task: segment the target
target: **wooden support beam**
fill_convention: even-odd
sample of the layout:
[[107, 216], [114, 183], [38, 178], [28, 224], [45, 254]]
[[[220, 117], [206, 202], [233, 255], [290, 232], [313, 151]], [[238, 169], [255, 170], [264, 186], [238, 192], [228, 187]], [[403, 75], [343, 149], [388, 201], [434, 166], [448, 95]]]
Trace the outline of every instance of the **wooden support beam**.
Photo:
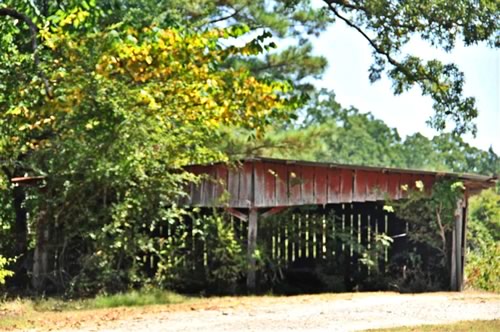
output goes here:
[[18, 185], [23, 186], [34, 186], [40, 183], [47, 178], [44, 176], [25, 176], [23, 177], [17, 177], [11, 178], [11, 182]]
[[463, 287], [463, 244], [462, 240], [464, 228], [463, 222], [464, 222], [463, 210], [464, 202], [461, 198], [457, 203], [457, 207], [455, 211], [454, 218], [454, 226], [452, 234], [451, 264], [450, 265], [451, 269], [450, 278], [450, 289], [453, 291], [461, 291]]
[[457, 271], [456, 275], [457, 277], [457, 291], [463, 291], [463, 254], [464, 252], [463, 247], [464, 217], [463, 212], [464, 202], [461, 198], [457, 204], [457, 212], [455, 216], [456, 230], [456, 234], [457, 238], [456, 243], [457, 243], [456, 250], [456, 257], [457, 261], [456, 265]]
[[37, 217], [36, 234], [36, 239], [35, 250], [33, 256], [32, 279], [32, 285], [36, 292], [40, 293], [43, 292], [48, 275], [49, 243], [50, 238], [48, 221], [45, 211], [41, 211]]
[[274, 207], [267, 211], [261, 214], [262, 219], [263, 218], [266, 218], [279, 213], [286, 209], [288, 207], [282, 206], [280, 207]]
[[467, 248], [467, 237], [468, 217], [467, 219], [468, 211], [468, 193], [466, 192], [465, 194], [463, 208], [463, 220], [462, 241], [463, 239], [462, 246], [462, 279], [461, 290], [463, 290], [464, 276], [464, 272], [467, 256], [466, 258]]
[[246, 284], [248, 293], [254, 293], [256, 289], [256, 265], [255, 252], [257, 240], [258, 216], [258, 211], [256, 208], [252, 208], [249, 213], [249, 217], [247, 247], [247, 253], [248, 267]]
[[245, 214], [233, 208], [231, 208], [227, 207], [226, 209], [225, 207], [226, 212], [235, 217], [245, 222], [248, 221], [248, 216]]

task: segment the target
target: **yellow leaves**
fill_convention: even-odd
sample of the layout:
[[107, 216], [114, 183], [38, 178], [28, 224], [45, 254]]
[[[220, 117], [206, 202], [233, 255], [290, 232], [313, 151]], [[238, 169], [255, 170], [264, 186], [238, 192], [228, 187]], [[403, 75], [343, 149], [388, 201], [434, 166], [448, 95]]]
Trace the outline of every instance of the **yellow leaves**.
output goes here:
[[420, 180], [418, 180], [415, 182], [415, 186], [419, 191], [423, 191], [424, 187], [424, 183]]
[[157, 102], [154, 97], [151, 93], [143, 89], [141, 89], [137, 97], [137, 101], [138, 103], [143, 105], [147, 105], [149, 110], [157, 110], [161, 108], [161, 105], [157, 103]]
[[214, 128], [214, 129], [218, 127], [219, 127], [220, 124], [218, 120], [214, 118], [210, 118], [212, 119], [209, 119], [205, 122], [206, 126], [210, 128]]
[[161, 29], [158, 35], [162, 41], [166, 44], [174, 44], [182, 39], [180, 37], [179, 35], [179, 32], [173, 29]]
[[35, 123], [26, 123], [19, 126], [19, 131], [31, 130], [40, 129], [45, 126], [52, 124], [55, 120], [55, 116], [51, 116], [47, 118], [43, 118], [34, 122]]
[[17, 106], [12, 108], [6, 112], [6, 115], [13, 115], [15, 116], [20, 115], [24, 113], [28, 113], [28, 111], [26, 107], [22, 106]]
[[67, 15], [59, 21], [59, 27], [63, 27], [67, 25], [72, 25], [76, 27], [77, 27], [82, 23], [84, 22], [86, 18], [90, 15], [87, 11], [83, 10], [80, 8], [75, 8]]
[[[99, 59], [95, 65], [95, 70], [101, 79], [112, 85], [114, 80], [125, 87], [129, 87], [124, 93], [124, 100], [132, 101], [128, 109], [132, 112], [141, 112], [154, 116], [161, 115], [157, 120], [159, 128], [170, 128], [171, 123], [194, 128], [189, 132], [196, 132], [204, 128], [217, 128], [221, 126], [243, 126], [258, 131], [269, 122], [269, 117], [285, 113], [284, 101], [278, 96], [286, 87], [270, 82], [264, 82], [252, 76], [248, 71], [219, 67], [219, 61], [228, 55], [224, 47], [217, 47], [217, 40], [228, 34], [224, 29], [190, 34], [173, 29], [160, 29], [156, 27], [152, 29], [130, 30], [123, 31], [120, 35], [111, 37], [117, 41], [109, 44], [99, 52]], [[243, 51], [235, 48], [232, 52], [236, 54]]]
[[96, 127], [96, 126], [100, 124], [100, 121], [96, 120], [92, 120], [88, 122], [87, 122], [85, 126], [85, 129], [90, 130], [91, 130]]
[[44, 46], [45, 46], [51, 49], [51, 50], [55, 50], [57, 46], [58, 40], [57, 35], [54, 34], [49, 31], [48, 27], [41, 29], [39, 33], [43, 41]]
[[395, 211], [393, 206], [388, 205], [384, 205], [383, 208], [383, 210], [388, 212], [389, 213], [394, 213]]

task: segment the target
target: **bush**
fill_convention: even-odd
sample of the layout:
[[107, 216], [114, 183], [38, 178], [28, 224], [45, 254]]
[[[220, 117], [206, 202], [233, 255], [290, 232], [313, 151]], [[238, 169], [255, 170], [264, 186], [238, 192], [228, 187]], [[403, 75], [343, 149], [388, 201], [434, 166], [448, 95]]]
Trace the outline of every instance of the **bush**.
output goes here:
[[408, 199], [393, 203], [396, 215], [401, 219], [408, 222], [408, 250], [392, 258], [391, 269], [396, 279], [393, 287], [405, 292], [415, 292], [441, 290], [446, 289], [449, 283], [451, 266], [450, 255], [451, 244], [450, 237], [454, 228], [454, 216], [458, 200], [463, 196], [464, 185], [455, 178], [438, 180], [433, 186], [431, 196], [427, 195], [422, 181], [415, 181], [415, 189], [411, 189], [407, 186], [402, 186], [402, 190], [408, 191]]
[[158, 267], [154, 276], [154, 281], [158, 286], [186, 293], [208, 292], [214, 294], [234, 294], [237, 290], [237, 283], [246, 271], [246, 256], [239, 241], [236, 239], [234, 227], [227, 216], [219, 214], [215, 211], [211, 211], [209, 215], [195, 212], [184, 220], [173, 225], [169, 237], [165, 239], [158, 253]]
[[468, 254], [465, 267], [468, 287], [490, 291], [500, 292], [500, 263], [498, 259], [500, 255], [500, 195], [494, 188], [482, 191], [479, 195], [470, 198], [469, 204], [468, 247]]
[[466, 272], [467, 286], [472, 288], [481, 289], [489, 291], [500, 292], [500, 260], [497, 258], [500, 257], [500, 242], [496, 242], [484, 247], [480, 250], [470, 251], [467, 257]]

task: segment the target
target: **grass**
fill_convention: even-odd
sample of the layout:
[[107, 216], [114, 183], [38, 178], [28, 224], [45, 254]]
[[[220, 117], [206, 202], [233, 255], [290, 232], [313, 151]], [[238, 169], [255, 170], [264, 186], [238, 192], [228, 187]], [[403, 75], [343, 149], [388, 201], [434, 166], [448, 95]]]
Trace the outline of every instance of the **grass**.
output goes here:
[[98, 309], [122, 307], [129, 307], [138, 306], [176, 304], [186, 302], [190, 300], [190, 298], [168, 291], [156, 289], [146, 289], [142, 290], [134, 290], [123, 293], [119, 293], [111, 295], [99, 295], [93, 299], [73, 300], [64, 300], [56, 298], [43, 299], [33, 302], [35, 311], [60, 311], [88, 309]]
[[[78, 300], [66, 300], [59, 298], [50, 298], [38, 300], [22, 299], [18, 299], [4, 302], [0, 302], [0, 331], [8, 331], [18, 329], [26, 329], [35, 327], [41, 324], [47, 324], [47, 326], [54, 324], [66, 317], [75, 317], [83, 321], [92, 319], [93, 315], [103, 317], [111, 313], [103, 309], [152, 306], [155, 305], [170, 305], [190, 302], [196, 299], [184, 296], [168, 291], [153, 289], [145, 289], [143, 290], [133, 290], [128, 292], [111, 295], [100, 295], [94, 298]], [[98, 314], [95, 310], [99, 310]]]
[[366, 331], [375, 332], [472, 332], [476, 331], [487, 332], [496, 332], [500, 331], [500, 320], [477, 320], [473, 321], [465, 321], [457, 323], [451, 324], [429, 325], [424, 325], [409, 327], [402, 327], [386, 329], [376, 329]]
[[111, 308], [123, 306], [129, 307], [132, 306], [141, 306], [157, 304], [176, 304], [185, 302], [189, 299], [186, 297], [172, 292], [159, 290], [149, 290], [147, 291], [134, 291], [107, 296], [99, 296], [92, 300], [91, 304], [92, 308]]

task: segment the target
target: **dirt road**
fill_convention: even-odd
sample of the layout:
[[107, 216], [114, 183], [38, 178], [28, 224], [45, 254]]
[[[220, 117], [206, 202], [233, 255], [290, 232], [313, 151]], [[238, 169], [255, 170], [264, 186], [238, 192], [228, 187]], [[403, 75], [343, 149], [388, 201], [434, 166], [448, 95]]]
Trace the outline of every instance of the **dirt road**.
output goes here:
[[165, 331], [173, 332], [182, 331], [205, 331], [218, 332], [241, 331], [308, 331], [358, 331], [367, 329], [411, 325], [452, 323], [463, 320], [490, 319], [500, 319], [500, 295], [476, 293], [432, 293], [413, 295], [404, 295], [392, 293], [358, 293], [354, 294], [332, 294], [284, 297], [263, 297], [221, 298], [208, 301], [204, 303], [185, 304], [174, 306], [158, 306], [148, 309], [125, 309], [116, 311], [113, 319], [101, 320], [96, 313], [95, 319], [85, 319], [77, 327], [56, 329], [52, 331], [87, 331], [116, 332], [135, 331], [142, 332]]

